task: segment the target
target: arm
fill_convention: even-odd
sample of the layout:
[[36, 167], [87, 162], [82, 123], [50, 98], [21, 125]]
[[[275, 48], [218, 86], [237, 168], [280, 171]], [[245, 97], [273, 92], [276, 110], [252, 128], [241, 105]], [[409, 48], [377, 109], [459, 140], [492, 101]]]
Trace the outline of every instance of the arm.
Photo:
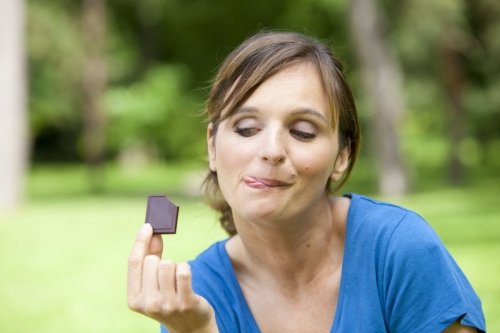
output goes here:
[[209, 303], [202, 297], [194, 293], [192, 287], [190, 266], [186, 263], [176, 264], [169, 260], [160, 260], [163, 248], [161, 235], [153, 235], [153, 230], [149, 224], [145, 224], [139, 232], [128, 262], [128, 305], [132, 310], [143, 314], [156, 320], [162, 324], [172, 333], [219, 333], [213, 309]]
[[443, 333], [476, 333], [478, 332], [476, 328], [461, 325], [458, 320], [457, 322], [455, 322], [446, 329]]

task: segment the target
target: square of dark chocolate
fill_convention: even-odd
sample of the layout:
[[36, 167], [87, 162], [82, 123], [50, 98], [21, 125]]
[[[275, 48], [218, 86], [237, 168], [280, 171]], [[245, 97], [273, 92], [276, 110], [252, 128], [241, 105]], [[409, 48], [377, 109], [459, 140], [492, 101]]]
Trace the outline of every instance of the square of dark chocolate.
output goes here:
[[167, 196], [163, 195], [150, 195], [148, 199], [146, 217], [146, 223], [150, 223], [153, 228], [153, 234], [175, 234], [176, 232], [177, 223], [179, 207], [174, 204], [169, 200]]

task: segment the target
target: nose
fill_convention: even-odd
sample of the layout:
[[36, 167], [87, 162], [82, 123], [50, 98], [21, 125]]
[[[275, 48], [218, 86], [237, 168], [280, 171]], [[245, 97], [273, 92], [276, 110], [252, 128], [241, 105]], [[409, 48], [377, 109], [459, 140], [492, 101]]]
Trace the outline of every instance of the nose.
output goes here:
[[277, 164], [284, 161], [286, 156], [286, 151], [284, 145], [283, 139], [279, 132], [272, 132], [265, 136], [264, 135], [264, 139], [261, 145], [261, 147], [259, 155], [262, 160], [273, 165]]

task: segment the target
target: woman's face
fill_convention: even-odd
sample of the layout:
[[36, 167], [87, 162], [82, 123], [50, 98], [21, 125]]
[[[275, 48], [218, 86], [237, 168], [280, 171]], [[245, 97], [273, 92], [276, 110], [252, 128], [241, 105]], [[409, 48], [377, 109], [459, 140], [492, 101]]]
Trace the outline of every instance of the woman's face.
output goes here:
[[216, 135], [211, 135], [212, 125], [208, 129], [210, 169], [217, 172], [220, 189], [231, 208], [236, 222], [241, 219], [257, 222], [270, 218], [287, 220], [310, 212], [326, 194], [325, 186], [329, 178], [338, 182], [347, 166], [348, 150], [340, 152], [337, 132], [332, 127], [332, 118], [327, 97], [322, 88], [320, 78], [315, 67], [307, 62], [288, 66], [262, 83], [241, 107], [230, 117], [220, 123]]

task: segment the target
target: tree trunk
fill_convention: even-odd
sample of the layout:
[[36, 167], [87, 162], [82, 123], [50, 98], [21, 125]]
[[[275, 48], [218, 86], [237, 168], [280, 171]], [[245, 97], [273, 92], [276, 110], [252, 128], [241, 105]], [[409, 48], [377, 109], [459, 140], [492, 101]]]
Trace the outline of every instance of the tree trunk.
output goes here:
[[453, 37], [451, 33], [453, 27], [448, 27], [443, 34], [438, 45], [438, 51], [441, 64], [440, 69], [444, 87], [448, 101], [448, 129], [451, 149], [451, 153], [449, 165], [449, 175], [451, 184], [456, 186], [462, 183], [463, 179], [463, 166], [459, 157], [459, 147], [464, 135], [464, 116], [465, 112], [463, 104], [463, 94], [465, 82], [465, 72], [458, 52], [452, 48], [453, 41]]
[[0, 5], [0, 208], [15, 208], [22, 200], [24, 185], [24, 180], [28, 162], [28, 130], [26, 106], [27, 91], [26, 84], [25, 45], [25, 33], [24, 0], [1, 0]]
[[89, 168], [90, 183], [91, 187], [94, 192], [98, 192], [102, 189], [103, 179], [103, 168], [105, 140], [105, 118], [101, 100], [102, 95], [104, 91], [106, 82], [106, 67], [104, 54], [105, 34], [105, 0], [83, 0], [83, 37], [85, 50], [86, 54], [85, 57], [83, 81], [84, 101], [83, 110], [84, 119], [83, 138], [83, 147], [84, 159]]
[[402, 89], [402, 76], [398, 64], [391, 55], [389, 43], [384, 33], [383, 21], [377, 7], [376, 0], [350, 0], [350, 28], [363, 75], [364, 83], [375, 112], [374, 127], [377, 149], [376, 153], [379, 171], [379, 190], [382, 195], [397, 196], [405, 194], [408, 190], [408, 179], [399, 148], [399, 137], [397, 132], [398, 120], [404, 108]]

